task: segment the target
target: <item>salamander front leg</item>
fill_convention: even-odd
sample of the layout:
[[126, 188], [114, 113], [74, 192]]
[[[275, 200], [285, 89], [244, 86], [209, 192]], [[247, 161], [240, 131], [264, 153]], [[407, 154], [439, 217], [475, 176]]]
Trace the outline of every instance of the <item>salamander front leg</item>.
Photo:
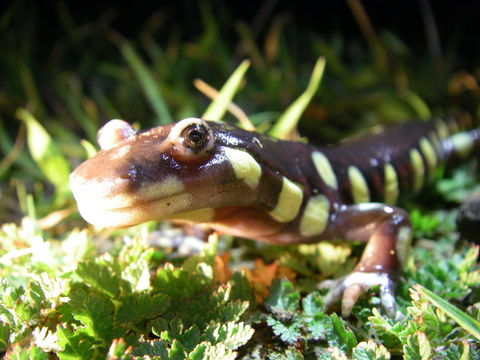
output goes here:
[[351, 311], [359, 296], [372, 286], [380, 286], [380, 296], [383, 307], [389, 316], [393, 317], [395, 313], [395, 307], [394, 290], [398, 274], [402, 263], [405, 259], [412, 237], [412, 230], [410, 221], [406, 212], [399, 208], [377, 203], [367, 203], [363, 204], [341, 207], [335, 215], [331, 230], [334, 235], [347, 240], [366, 242], [366, 246], [360, 261], [352, 273], [339, 279], [326, 281], [320, 284], [320, 288], [328, 288], [329, 292], [326, 297], [325, 304], [327, 308], [337, 301], [342, 299], [342, 316], [346, 317], [350, 315]]

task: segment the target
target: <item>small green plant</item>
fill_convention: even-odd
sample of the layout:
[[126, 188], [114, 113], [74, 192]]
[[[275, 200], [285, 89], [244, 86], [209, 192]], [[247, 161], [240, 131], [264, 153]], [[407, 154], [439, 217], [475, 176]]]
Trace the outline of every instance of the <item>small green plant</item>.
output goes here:
[[[235, 358], [235, 350], [251, 339], [253, 328], [243, 321], [251, 295], [245, 279], [240, 273], [235, 274], [230, 282], [219, 284], [214, 281], [213, 260], [215, 255], [213, 247], [207, 248], [204, 254], [190, 259], [180, 268], [166, 263], [152, 277], [151, 272], [155, 270], [155, 251], [134, 238], [115, 255], [106, 254], [92, 260], [85, 232], [73, 232], [61, 243], [44, 239], [41, 233], [37, 233], [35, 243], [31, 242], [28, 230], [31, 225], [24, 224], [23, 229], [12, 225], [4, 226], [0, 234], [2, 240], [7, 242], [7, 236], [16, 235], [20, 246], [30, 246], [31, 252], [10, 249], [1, 253], [3, 266], [2, 273], [0, 315], [0, 346], [12, 359], [16, 356], [39, 356], [53, 351], [61, 359], [97, 359], [121, 353], [123, 360], [147, 355], [160, 359], [194, 359]], [[25, 275], [20, 283], [16, 273], [21, 270]], [[41, 257], [35, 258], [32, 252], [43, 250]], [[20, 348], [9, 344], [23, 344]]]

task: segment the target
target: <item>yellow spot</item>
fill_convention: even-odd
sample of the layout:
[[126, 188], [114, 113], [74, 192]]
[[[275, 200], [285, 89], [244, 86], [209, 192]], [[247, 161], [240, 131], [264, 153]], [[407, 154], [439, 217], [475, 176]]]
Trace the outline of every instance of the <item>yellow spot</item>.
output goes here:
[[474, 144], [472, 137], [468, 134], [468, 133], [464, 132], [463, 133], [459, 133], [452, 136], [451, 138], [454, 148], [456, 154], [461, 157], [467, 157], [471, 152], [473, 148]]
[[422, 138], [419, 143], [421, 151], [427, 163], [430, 173], [433, 173], [437, 164], [437, 157], [434, 149], [432, 145], [427, 138]]
[[394, 167], [390, 164], [386, 164], [384, 170], [384, 192], [385, 190], [384, 197], [384, 202], [387, 204], [394, 205], [397, 201], [399, 194], [399, 186], [397, 174]]
[[244, 151], [230, 148], [224, 148], [224, 154], [228, 159], [234, 171], [237, 178], [244, 181], [247, 185], [253, 189], [257, 187], [261, 176], [261, 168], [257, 161], [248, 153]]
[[308, 202], [305, 208], [300, 224], [300, 233], [304, 236], [311, 236], [320, 235], [325, 229], [328, 223], [330, 205], [329, 201], [324, 195], [318, 195], [311, 198]]
[[401, 264], [404, 264], [406, 260], [411, 244], [412, 238], [412, 230], [409, 226], [404, 226], [399, 229], [397, 237], [396, 250], [397, 256]]
[[334, 189], [338, 188], [337, 180], [335, 174], [329, 161], [323, 153], [319, 152], [313, 152], [312, 156], [312, 160], [317, 171], [319, 175], [326, 184]]
[[136, 194], [146, 200], [156, 198], [161, 198], [185, 192], [185, 187], [181, 180], [174, 176], [167, 176], [164, 180], [158, 183], [149, 185], [143, 188], [140, 188]]
[[444, 139], [448, 137], [450, 133], [450, 132], [447, 126], [443, 120], [437, 120], [436, 123], [436, 125], [438, 136], [440, 139]]
[[131, 206], [132, 201], [148, 202], [153, 200], [165, 198], [174, 195], [185, 193], [185, 187], [181, 180], [174, 176], [168, 176], [162, 181], [156, 183], [146, 184], [143, 185], [133, 193], [121, 193], [105, 199], [101, 198], [97, 192], [89, 191], [87, 190], [88, 195], [92, 197], [92, 203], [101, 206], [103, 206], [99, 204], [105, 201], [107, 208], [119, 208]]
[[213, 220], [215, 212], [215, 210], [211, 208], [207, 208], [203, 209], [195, 210], [178, 214], [172, 216], [172, 218], [182, 220], [186, 220], [194, 222], [209, 222]]
[[436, 133], [434, 132], [432, 132], [429, 137], [430, 139], [431, 144], [432, 144], [435, 151], [438, 156], [437, 160], [442, 157], [443, 149], [440, 141]]
[[414, 191], [417, 191], [422, 187], [425, 173], [425, 169], [422, 157], [417, 149], [412, 149], [409, 154], [410, 156], [411, 165], [413, 174], [413, 187]]
[[370, 202], [370, 195], [369, 191], [368, 186], [365, 179], [358, 168], [354, 166], [350, 166], [348, 169], [348, 175], [350, 183], [352, 195], [353, 199], [355, 203]]
[[288, 179], [284, 177], [283, 180], [281, 192], [280, 192], [277, 204], [273, 210], [269, 214], [276, 220], [280, 222], [288, 222], [294, 220], [297, 215], [303, 200], [303, 191], [300, 186], [297, 185]]

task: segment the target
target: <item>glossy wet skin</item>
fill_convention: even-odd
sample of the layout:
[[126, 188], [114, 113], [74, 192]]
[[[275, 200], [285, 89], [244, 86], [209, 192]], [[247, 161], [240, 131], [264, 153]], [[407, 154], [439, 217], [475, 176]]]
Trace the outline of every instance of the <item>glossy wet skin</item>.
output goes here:
[[79, 166], [71, 175], [71, 186], [81, 214], [91, 224], [106, 227], [126, 227], [147, 221], [169, 218], [203, 223], [227, 233], [252, 239], [287, 244], [343, 239], [366, 243], [366, 248], [353, 273], [326, 285], [330, 290], [325, 300], [327, 307], [342, 297], [342, 314], [348, 315], [360, 294], [371, 286], [380, 285], [380, 297], [386, 311], [391, 315], [396, 311], [393, 293], [396, 275], [405, 259], [412, 236], [412, 228], [407, 212], [393, 206], [401, 192], [417, 191], [435, 171], [437, 165], [452, 156], [464, 157], [479, 146], [480, 132], [476, 130], [454, 134], [457, 121], [413, 123], [404, 124], [351, 140], [334, 147], [316, 148], [303, 143], [276, 140], [255, 132], [249, 132], [228, 125], [189, 118], [173, 124], [138, 133], [125, 121], [111, 120], [99, 133], [100, 152]]
[[[244, 224], [251, 217], [252, 226], [261, 226], [258, 220], [258, 209], [246, 209], [245, 205], [260, 207], [265, 215], [263, 223], [272, 217], [277, 222], [288, 223], [292, 226], [282, 226], [282, 232], [289, 234], [278, 242], [315, 241], [316, 237], [293, 235], [301, 228], [310, 227], [302, 233], [315, 235], [321, 233], [312, 221], [318, 222], [318, 214], [302, 222], [302, 212], [322, 205], [328, 213], [341, 204], [380, 201], [394, 204], [401, 188], [406, 191], [413, 189], [416, 182], [423, 182], [428, 164], [420, 163], [420, 169], [410, 159], [409, 152], [415, 151], [416, 160], [423, 161], [419, 154], [418, 139], [426, 140], [425, 134], [435, 134], [434, 123], [408, 124], [379, 133], [367, 135], [333, 148], [316, 149], [306, 144], [276, 140], [254, 132], [244, 131], [232, 126], [189, 118], [175, 124], [159, 127], [138, 133], [125, 121], [113, 120], [105, 125], [98, 134], [102, 151], [79, 166], [71, 176], [71, 186], [83, 217], [95, 225], [109, 227], [125, 227], [154, 219], [179, 218], [212, 223], [212, 210], [227, 206], [245, 207], [236, 212], [236, 219], [242, 214]], [[184, 213], [207, 208], [211, 215], [201, 218]], [[437, 143], [435, 160], [442, 158]], [[317, 201], [309, 205], [308, 200], [317, 196]], [[222, 222], [232, 224], [232, 220], [222, 218]], [[397, 135], [409, 132], [409, 138]], [[284, 192], [286, 196], [282, 204], [280, 197]], [[224, 217], [225, 211], [215, 211]], [[261, 239], [250, 234], [246, 237]], [[283, 185], [289, 185], [283, 192]]]
[[[204, 208], [254, 203], [258, 195], [256, 188], [247, 186], [237, 175], [231, 165], [230, 146], [239, 146], [238, 139], [230, 137], [227, 129], [218, 124], [214, 135], [210, 128], [216, 124], [209, 125], [198, 119], [186, 119], [179, 123], [157, 128], [136, 134], [127, 129], [128, 124], [108, 124], [101, 132], [108, 134], [106, 144], [98, 154], [80, 165], [71, 175], [71, 187], [82, 215], [87, 221], [100, 226], [124, 227], [154, 219], [160, 219]], [[191, 142], [188, 136], [198, 142], [198, 146], [185, 147], [186, 143]], [[249, 176], [250, 170], [247, 166], [245, 176]]]

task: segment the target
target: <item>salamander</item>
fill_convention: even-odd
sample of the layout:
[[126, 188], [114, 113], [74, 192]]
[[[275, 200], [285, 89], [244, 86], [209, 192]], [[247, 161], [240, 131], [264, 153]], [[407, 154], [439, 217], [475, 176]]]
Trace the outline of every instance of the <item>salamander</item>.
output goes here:
[[360, 295], [373, 286], [379, 286], [380, 298], [384, 308], [389, 315], [395, 314], [394, 286], [412, 238], [412, 226], [407, 213], [394, 205], [402, 193], [419, 191], [439, 165], [452, 158], [464, 158], [477, 149], [480, 142], [480, 130], [459, 131], [456, 120], [440, 120], [425, 122], [411, 122], [385, 127], [330, 147], [317, 147], [301, 142], [279, 140], [253, 131], [246, 131], [228, 124], [187, 117], [177, 123], [137, 132], [124, 120], [111, 120], [99, 132], [98, 139], [101, 151], [77, 167], [71, 175], [70, 182], [80, 213], [88, 222], [101, 227], [127, 227], [151, 220], [170, 219], [208, 224], [211, 228], [236, 236], [278, 244], [312, 243], [325, 240], [359, 241], [366, 244], [361, 258], [352, 273], [341, 278], [324, 282], [321, 286], [329, 289], [324, 302], [327, 307], [342, 301], [342, 315], [348, 316]]

